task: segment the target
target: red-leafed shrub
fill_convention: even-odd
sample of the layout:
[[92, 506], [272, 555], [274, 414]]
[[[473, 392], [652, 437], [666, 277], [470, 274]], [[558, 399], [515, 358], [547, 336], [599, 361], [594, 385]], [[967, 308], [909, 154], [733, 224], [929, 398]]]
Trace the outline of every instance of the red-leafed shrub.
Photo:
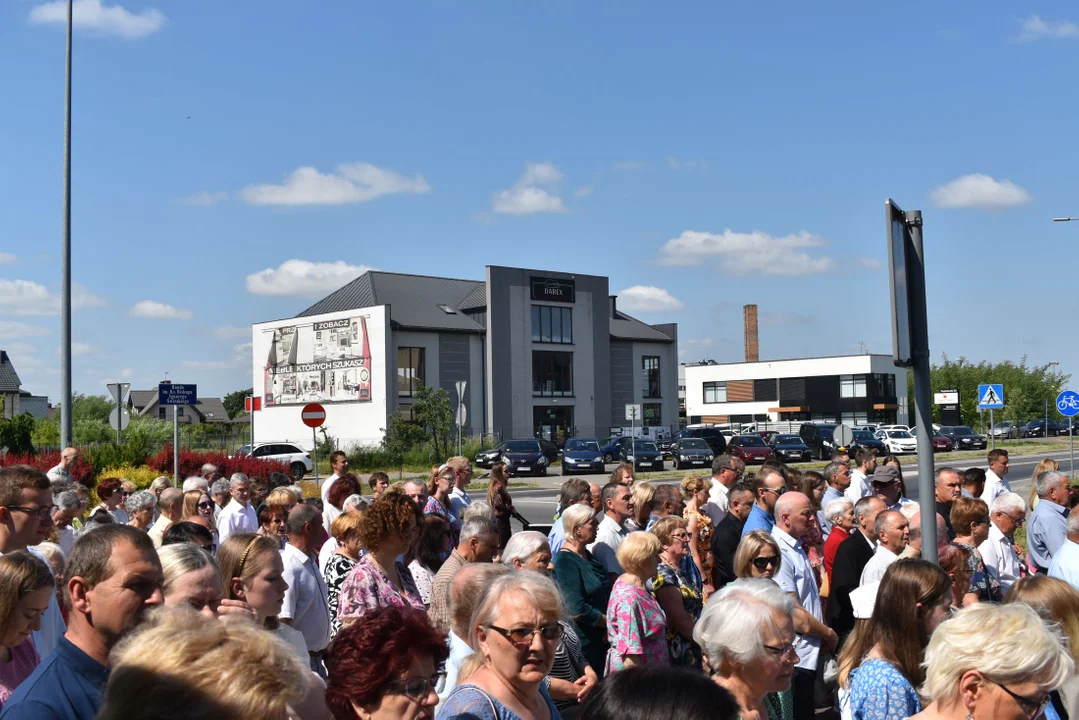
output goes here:
[[[20, 465], [28, 465], [46, 472], [60, 463], [60, 452], [55, 451], [47, 453], [22, 455], [10, 453], [0, 459], [0, 466]], [[82, 484], [88, 488], [92, 489], [97, 480], [94, 476], [92, 463], [81, 452], [79, 458], [74, 467], [68, 469], [73, 480]]]
[[[237, 472], [243, 473], [251, 477], [267, 478], [271, 472], [289, 473], [289, 467], [284, 463], [247, 457], [238, 457], [230, 458], [223, 453], [213, 452], [197, 452], [182, 447], [179, 454], [179, 467], [181, 479], [199, 475], [203, 464], [210, 463], [216, 465], [222, 476], [226, 478]], [[159, 472], [171, 474], [173, 469], [173, 450], [170, 443], [157, 454], [147, 459], [147, 464]]]

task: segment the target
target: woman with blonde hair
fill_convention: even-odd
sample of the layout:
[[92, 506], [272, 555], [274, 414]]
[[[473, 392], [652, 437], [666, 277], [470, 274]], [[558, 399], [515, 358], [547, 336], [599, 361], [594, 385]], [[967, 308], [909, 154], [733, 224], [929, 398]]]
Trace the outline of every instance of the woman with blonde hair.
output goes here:
[[423, 511], [425, 515], [434, 514], [444, 518], [450, 525], [450, 531], [454, 546], [458, 543], [461, 526], [460, 522], [451, 511], [450, 495], [455, 483], [455, 471], [448, 465], [444, 464], [432, 468], [427, 486], [428, 496]]
[[0, 706], [9, 699], [15, 688], [30, 676], [41, 661], [30, 634], [39, 628], [41, 616], [49, 606], [54, 590], [54, 579], [52, 570], [42, 559], [24, 550], [7, 553], [0, 557]]
[[668, 516], [657, 521], [653, 527], [653, 532], [661, 546], [656, 577], [649, 581], [649, 588], [665, 613], [667, 627], [666, 636], [670, 661], [672, 665], [700, 668], [702, 664], [701, 650], [693, 640], [693, 629], [703, 610], [703, 600], [701, 590], [685, 577], [680, 568], [688, 554], [690, 537], [685, 519], [675, 516]]
[[962, 610], [938, 626], [927, 647], [924, 664], [926, 679], [920, 691], [927, 706], [911, 720], [966, 720], [971, 718], [998, 720], [1026, 720], [1039, 717], [1050, 701], [1050, 693], [1062, 685], [1074, 672], [1075, 664], [1065, 649], [1065, 639], [1058, 629], [1047, 625], [1034, 610], [1024, 604], [997, 605], [992, 603], [978, 603]]
[[636, 480], [635, 471], [632, 463], [627, 463], [623, 462], [616, 467], [609, 477], [609, 482], [622, 483], [632, 487]]
[[286, 517], [297, 504], [303, 500], [296, 500], [296, 497], [288, 487], [276, 487], [267, 496], [264, 503], [265, 507], [278, 507], [283, 509]]
[[[339, 596], [344, 580], [362, 556], [361, 527], [364, 515], [352, 513], [342, 513], [334, 520], [331, 527], [332, 537], [337, 541], [337, 547], [323, 569], [323, 576], [327, 589], [328, 607], [331, 621], [337, 617]], [[331, 627], [331, 641], [335, 634]]]
[[[1033, 575], [1022, 578], [1012, 585], [1004, 599], [1005, 604], [1022, 603], [1034, 609], [1047, 622], [1057, 625], [1066, 639], [1069, 653], [1079, 668], [1079, 591], [1063, 580], [1042, 575]], [[1046, 718], [1052, 720], [1052, 712], [1059, 718], [1079, 718], [1079, 677], [1073, 674], [1056, 690], [1051, 693], [1051, 705], [1046, 708]]]
[[623, 541], [617, 551], [617, 559], [624, 572], [616, 579], [612, 588], [606, 616], [609, 647], [606, 660], [604, 676], [625, 668], [643, 665], [670, 664], [666, 636], [666, 615], [657, 601], [648, 591], [646, 583], [657, 575], [661, 545], [659, 539], [650, 532], [632, 532]]
[[684, 575], [691, 561], [700, 578], [705, 603], [714, 590], [712, 583], [712, 571], [711, 538], [714, 529], [709, 515], [700, 511], [701, 507], [708, 502], [710, 479], [701, 475], [685, 476], [680, 485], [684, 503], [683, 516], [687, 522], [687, 530], [690, 536], [689, 541], [690, 557], [683, 565]]
[[204, 518], [208, 521], [210, 531], [214, 534], [216, 543], [217, 531], [214, 513], [215, 506], [209, 494], [200, 489], [185, 492], [183, 498], [182, 515], [184, 519], [196, 516]]
[[773, 579], [778, 574], [782, 560], [780, 549], [777, 542], [770, 533], [762, 530], [755, 530], [742, 537], [734, 557], [734, 571], [737, 579], [755, 578]]
[[1038, 462], [1031, 477], [1031, 486], [1030, 495], [1027, 502], [1027, 506], [1032, 512], [1040, 500], [1037, 491], [1037, 484], [1036, 480], [1041, 473], [1049, 471], [1059, 471], [1059, 462], [1051, 458], [1044, 458]]
[[630, 489], [634, 505], [634, 511], [633, 516], [625, 521], [624, 526], [625, 530], [629, 532], [643, 531], [647, 529], [653, 508], [652, 503], [655, 492], [655, 486], [645, 480], [633, 484]]

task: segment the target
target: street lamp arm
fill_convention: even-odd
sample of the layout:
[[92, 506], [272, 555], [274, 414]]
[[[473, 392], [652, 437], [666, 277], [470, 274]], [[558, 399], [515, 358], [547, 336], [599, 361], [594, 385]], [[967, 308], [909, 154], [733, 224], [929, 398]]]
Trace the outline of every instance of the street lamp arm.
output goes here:
[[1054, 222], [1064, 222], [1079, 221], [1079, 217], [1055, 217], [1051, 219]]

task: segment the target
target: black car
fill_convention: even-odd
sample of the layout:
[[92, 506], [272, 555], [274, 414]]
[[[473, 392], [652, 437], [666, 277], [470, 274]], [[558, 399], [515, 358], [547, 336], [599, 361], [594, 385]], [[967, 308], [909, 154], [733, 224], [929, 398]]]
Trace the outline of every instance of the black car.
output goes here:
[[809, 461], [811, 458], [811, 449], [804, 443], [799, 435], [789, 434], [777, 434], [773, 439], [771, 445], [776, 459], [785, 462], [792, 462]]
[[501, 460], [505, 465], [509, 475], [531, 474], [535, 475], [546, 476], [549, 462], [538, 439], [520, 439], [507, 441], [504, 445]]
[[878, 454], [882, 457], [888, 453], [885, 444], [868, 431], [864, 430], [853, 430], [853, 439], [848, 449], [852, 457], [858, 448], [866, 448], [876, 450]]
[[566, 441], [563, 453], [563, 458], [561, 466], [561, 474], [565, 475], [572, 472], [597, 472], [601, 473], [605, 472], [604, 455], [596, 438], [571, 438]]
[[553, 463], [558, 458], [559, 452], [558, 446], [552, 442], [542, 438], [536, 438], [540, 444], [541, 448], [549, 463]]
[[714, 459], [714, 455], [710, 447], [705, 440], [698, 438], [682, 438], [675, 442], [671, 448], [672, 455], [675, 469], [679, 470], [685, 467], [706, 467], [710, 468]]
[[820, 423], [804, 423], [800, 426], [799, 435], [802, 440], [816, 458], [823, 461], [830, 459], [832, 453], [837, 447], [832, 436], [837, 425]]
[[612, 437], [600, 442], [601, 450], [603, 454], [605, 463], [614, 463], [621, 457], [623, 445], [628, 442], [629, 437]]
[[499, 461], [506, 446], [506, 443], [502, 443], [494, 448], [481, 451], [474, 456], [474, 462], [477, 466], [490, 469], [495, 462]]
[[1027, 438], [1054, 436], [1062, 434], [1067, 434], [1067, 426], [1062, 427], [1054, 420], [1050, 419], [1048, 422], [1048, 433], [1045, 419], [1037, 419], [1029, 422], [1020, 429], [1020, 437]]
[[953, 441], [955, 450], [967, 450], [986, 449], [987, 445], [987, 440], [985, 436], [975, 433], [971, 427], [967, 426], [942, 426], [939, 430], [941, 434]]
[[671, 437], [670, 442], [672, 446], [676, 442], [682, 439], [689, 438], [697, 438], [705, 440], [711, 449], [714, 455], [720, 455], [726, 452], [727, 444], [726, 439], [717, 428], [706, 426], [699, 426], [697, 427], [688, 427], [678, 431]]
[[621, 459], [633, 463], [634, 469], [638, 471], [646, 467], [657, 470], [664, 469], [663, 456], [654, 442], [649, 439], [633, 439], [632, 448], [628, 442], [623, 445]]

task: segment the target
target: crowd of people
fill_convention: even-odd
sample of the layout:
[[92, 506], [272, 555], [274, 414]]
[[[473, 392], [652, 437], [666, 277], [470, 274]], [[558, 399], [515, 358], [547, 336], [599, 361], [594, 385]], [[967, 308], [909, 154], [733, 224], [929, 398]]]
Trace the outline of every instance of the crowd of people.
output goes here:
[[[551, 533], [511, 530], [515, 509], [504, 467], [494, 465], [483, 497], [468, 494], [474, 472], [461, 456], [394, 486], [383, 472], [360, 481], [341, 452], [331, 454], [333, 474], [311, 499], [285, 475], [222, 478], [211, 464], [177, 488], [163, 476], [141, 491], [122, 478], [101, 478], [93, 489], [101, 503], [89, 511], [90, 489], [73, 482], [67, 470], [78, 455], [69, 448], [49, 474], [18, 464], [0, 469], [0, 720], [31, 718], [409, 719], [530, 720], [676, 717], [781, 720], [834, 716], [855, 719], [1079, 718], [1079, 521], [1068, 480], [1050, 459], [1038, 465], [1029, 502], [1009, 489], [1007, 451], [989, 451], [987, 468], [936, 470], [934, 517], [922, 519], [919, 505], [907, 499], [900, 461], [861, 449], [853, 459], [838, 451], [819, 473], [769, 461], [749, 475], [741, 459], [720, 454], [708, 475], [688, 475], [679, 483], [637, 481], [631, 465], [619, 466], [604, 485], [571, 478], [563, 482]], [[920, 560], [926, 522], [935, 532], [940, 565]], [[1026, 524], [1027, 551], [1015, 544], [1015, 532]]]

